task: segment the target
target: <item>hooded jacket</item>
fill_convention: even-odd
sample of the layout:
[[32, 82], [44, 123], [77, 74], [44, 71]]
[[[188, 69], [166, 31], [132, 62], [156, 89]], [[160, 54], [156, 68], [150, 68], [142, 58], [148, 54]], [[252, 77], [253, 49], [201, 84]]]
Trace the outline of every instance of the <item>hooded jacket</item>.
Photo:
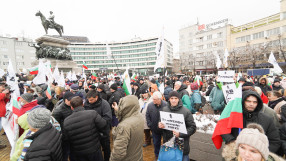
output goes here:
[[220, 89], [218, 88], [220, 87], [216, 87], [212, 88], [212, 90], [209, 96], [209, 99], [211, 103], [211, 107], [215, 110], [223, 111], [222, 110], [224, 109], [225, 105], [225, 99], [223, 93], [224, 92]]
[[189, 94], [187, 90], [185, 89], [187, 89], [187, 85], [184, 84], [183, 83], [177, 92], [179, 93], [180, 97], [181, 100], [184, 95], [190, 96], [189, 95]]
[[147, 126], [146, 115], [146, 111], [147, 113], [149, 102], [150, 104], [153, 100], [153, 98], [149, 95], [151, 94], [148, 94], [148, 98], [146, 99], [143, 98], [142, 93], [139, 100], [140, 110], [140, 112], [142, 115], [144, 119], [144, 129], [149, 129], [149, 127]]
[[32, 109], [34, 107], [38, 105], [37, 102], [37, 100], [35, 100], [33, 101], [28, 103], [22, 106], [20, 110], [19, 116], [23, 115], [24, 114], [28, 111]]
[[[149, 89], [150, 92], [151, 91], [151, 88], [155, 89], [155, 91], [158, 91], [158, 88], [156, 84], [152, 84]], [[152, 96], [154, 92], [151, 92], [150, 93], [151, 95]]]
[[[272, 90], [270, 86], [268, 84], [268, 79], [264, 77], [261, 77], [259, 80], [258, 87], [260, 87], [262, 91], [266, 96], [267, 94], [267, 92]], [[265, 79], [265, 85], [262, 85], [261, 82], [262, 79]]]
[[[261, 111], [263, 107], [263, 103], [258, 93], [250, 90], [248, 90], [243, 92], [242, 98], [243, 118], [243, 125], [244, 129], [249, 123], [255, 123], [260, 124], [263, 128], [265, 132], [265, 134], [268, 138], [269, 142], [269, 150], [274, 153], [280, 148], [280, 139], [278, 130], [274, 124], [272, 118], [261, 112]], [[253, 96], [257, 98], [258, 103], [256, 108], [254, 111], [250, 112], [245, 109], [244, 104], [245, 100], [250, 96]], [[237, 137], [239, 133], [239, 129], [237, 128], [232, 128], [231, 133], [232, 134], [229, 134], [221, 135], [224, 140], [225, 140], [226, 144], [230, 143], [232, 141], [236, 140]]]
[[[188, 155], [190, 150], [189, 144], [189, 140], [190, 136], [194, 134], [196, 131], [196, 125], [194, 121], [193, 115], [192, 115], [191, 111], [184, 107], [182, 102], [181, 99], [176, 107], [171, 107], [170, 102], [168, 102], [168, 105], [164, 107], [162, 111], [167, 112], [181, 114], [185, 115], [184, 116], [185, 124], [186, 126], [187, 134], [180, 133], [179, 136], [179, 137], [184, 139], [184, 146], [183, 155]], [[173, 132], [168, 130], [163, 129], [163, 141], [164, 143], [170, 140], [173, 136]]]
[[142, 150], [143, 142], [142, 140], [144, 132], [144, 120], [142, 116], [139, 112], [140, 108], [137, 96], [130, 95], [121, 99], [118, 105], [118, 109], [115, 113], [119, 121], [118, 127], [113, 128], [112, 132], [113, 138], [113, 149], [110, 157], [110, 161], [143, 161], [143, 154]]

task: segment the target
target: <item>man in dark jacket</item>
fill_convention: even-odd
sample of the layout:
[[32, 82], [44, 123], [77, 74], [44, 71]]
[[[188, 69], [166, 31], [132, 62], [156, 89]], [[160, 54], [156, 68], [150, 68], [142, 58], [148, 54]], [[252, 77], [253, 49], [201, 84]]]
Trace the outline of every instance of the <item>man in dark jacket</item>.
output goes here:
[[70, 102], [73, 112], [70, 116], [65, 119], [64, 124], [64, 130], [69, 141], [71, 145], [71, 151], [76, 161], [92, 161], [96, 160], [99, 161], [103, 161], [100, 144], [100, 132], [106, 132], [105, 128], [107, 128], [107, 121], [102, 118], [95, 110], [85, 110], [83, 106], [83, 100], [79, 96], [75, 96], [77, 97], [72, 98]]
[[280, 84], [280, 80], [279, 79], [275, 79], [272, 85], [273, 90], [280, 91], [278, 90], [284, 89]]
[[[104, 160], [107, 161], [109, 160], [110, 156], [110, 139], [109, 135], [112, 118], [112, 114], [111, 109], [109, 103], [105, 100], [99, 97], [99, 92], [98, 92], [94, 90], [90, 90], [87, 94], [87, 100], [84, 105], [85, 110], [95, 110], [107, 123], [108, 128], [104, 129], [106, 130], [106, 132], [101, 134], [100, 137], [100, 141], [102, 148], [104, 152]], [[104, 134], [106, 135], [103, 135]]]
[[189, 94], [186, 89], [187, 89], [187, 85], [183, 84], [179, 81], [177, 81], [176, 83], [175, 81], [174, 91], [177, 91], [178, 92], [180, 97], [178, 98], [183, 99], [181, 98], [185, 95], [189, 96]]
[[[110, 106], [111, 108], [112, 106], [112, 105], [115, 101], [118, 104], [121, 97], [121, 93], [117, 90], [118, 87], [116, 83], [115, 83], [110, 86], [110, 90], [112, 94], [109, 99], [108, 102]], [[113, 108], [112, 111], [112, 125], [113, 127], [118, 125], [118, 121], [116, 117]]]
[[[265, 114], [260, 111], [263, 107], [263, 103], [258, 93], [250, 90], [248, 90], [243, 92], [242, 98], [243, 114], [243, 127], [245, 127], [250, 123], [256, 123], [261, 125], [262, 126], [269, 141], [269, 150], [275, 154], [280, 147], [280, 139], [278, 130], [274, 124], [272, 119]], [[225, 141], [225, 143], [230, 145], [233, 144], [237, 137], [239, 133], [239, 129], [235, 128], [232, 128], [231, 134], [220, 135], [222, 136], [222, 137]]]
[[148, 104], [146, 115], [147, 126], [151, 129], [152, 133], [154, 147], [154, 151], [156, 159], [158, 159], [159, 152], [160, 150], [161, 142], [162, 130], [158, 128], [158, 124], [160, 119], [160, 115], [159, 111], [162, 111], [162, 108], [166, 106], [167, 106], [167, 101], [166, 103], [163, 99], [162, 101], [162, 95], [161, 93], [157, 91], [156, 93], [155, 91], [152, 97], [153, 97], [153, 102]]
[[103, 99], [107, 101], [107, 93], [106, 95], [104, 84], [100, 84], [97, 88], [97, 90], [99, 94], [99, 96]]
[[[163, 141], [164, 143], [170, 140], [174, 135], [178, 138], [179, 137], [184, 139], [184, 143], [183, 158], [182, 160], [185, 161], [189, 161], [189, 150], [190, 152], [189, 142], [190, 136], [194, 134], [196, 131], [196, 125], [192, 114], [188, 109], [184, 107], [182, 102], [179, 97], [180, 97], [179, 93], [175, 91], [171, 91], [169, 95], [169, 101], [167, 106], [163, 107], [162, 111], [167, 112], [181, 114], [185, 115], [184, 116], [185, 124], [186, 126], [187, 134], [184, 134], [174, 130], [172, 131], [167, 130], [163, 130]], [[159, 128], [165, 128], [165, 125], [161, 122], [159, 122]]]
[[[65, 92], [62, 103], [57, 107], [54, 110], [52, 114], [52, 115], [60, 124], [62, 130], [64, 128], [63, 123], [65, 119], [66, 118], [72, 114], [72, 110], [70, 106], [70, 101], [75, 95], [71, 92]], [[62, 139], [63, 153], [63, 161], [68, 161], [68, 156], [73, 157], [70, 154], [70, 146], [68, 141], [66, 140], [65, 133], [66, 132], [62, 131], [62, 135], [63, 135]]]
[[268, 95], [267, 94], [268, 91], [272, 91], [271, 87], [268, 85], [268, 79], [265, 77], [263, 77], [259, 79], [258, 88], [259, 86], [264, 94], [264, 95]]
[[36, 109], [31, 111], [28, 116], [27, 119], [28, 125], [29, 123], [29, 128], [31, 132], [27, 135], [24, 141], [25, 142], [25, 146], [22, 153], [21, 158], [26, 161], [32, 160], [39, 161], [47, 160], [58, 161], [62, 161], [61, 135], [59, 131], [54, 128], [50, 122], [51, 116], [51, 115], [50, 111], [44, 108], [38, 108]]
[[171, 87], [172, 82], [169, 80], [167, 80], [165, 84], [164, 92], [164, 96], [167, 102], [169, 100], [168, 96], [171, 91], [173, 91], [173, 89]]

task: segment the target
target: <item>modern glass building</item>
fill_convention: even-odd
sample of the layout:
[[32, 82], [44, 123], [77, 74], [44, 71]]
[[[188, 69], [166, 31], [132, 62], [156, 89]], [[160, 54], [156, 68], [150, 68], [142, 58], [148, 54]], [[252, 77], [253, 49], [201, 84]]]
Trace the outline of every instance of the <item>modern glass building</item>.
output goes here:
[[[87, 66], [89, 71], [95, 71], [99, 72], [102, 71], [106, 72], [117, 71], [124, 71], [128, 67], [133, 72], [139, 73], [144, 75], [154, 73], [154, 68], [156, 60], [156, 55], [155, 51], [156, 45], [158, 38], [152, 38], [146, 39], [136, 38], [129, 41], [115, 42], [109, 42], [108, 45], [113, 53], [110, 59], [107, 55], [106, 44], [104, 43], [90, 43], [74, 42], [69, 45], [70, 53], [73, 59], [81, 68], [84, 61]], [[173, 48], [172, 44], [165, 39], [164, 47], [165, 61], [165, 67], [170, 71], [172, 67], [173, 53]], [[157, 72], [163, 72], [159, 68]]]

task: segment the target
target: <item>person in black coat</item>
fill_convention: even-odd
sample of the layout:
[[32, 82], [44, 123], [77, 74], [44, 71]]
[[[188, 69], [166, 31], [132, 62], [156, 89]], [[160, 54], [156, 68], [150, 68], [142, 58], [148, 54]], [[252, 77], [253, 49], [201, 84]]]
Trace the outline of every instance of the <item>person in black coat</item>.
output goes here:
[[[276, 153], [280, 147], [280, 143], [281, 144], [278, 130], [274, 124], [273, 119], [269, 117], [265, 114], [260, 111], [263, 107], [263, 103], [258, 93], [251, 90], [248, 90], [243, 92], [242, 98], [243, 118], [243, 127], [245, 127], [250, 123], [255, 123], [260, 124], [263, 128], [265, 132], [265, 134], [268, 138], [269, 142], [269, 150], [274, 153]], [[226, 144], [234, 143], [239, 133], [239, 129], [237, 128], [232, 128], [231, 133], [232, 134], [227, 134], [221, 135], [223, 139], [224, 139]]]
[[[108, 125], [106, 126], [111, 127], [112, 115], [111, 109], [109, 103], [105, 100], [99, 97], [99, 92], [95, 91], [96, 90], [92, 90], [87, 93], [87, 99], [85, 102], [84, 106], [85, 110], [94, 110], [104, 119], [105, 119]], [[109, 160], [111, 151], [110, 150], [110, 138], [109, 136], [110, 128], [106, 128], [107, 131], [106, 132], [101, 134], [100, 137], [100, 142], [104, 152], [104, 160], [107, 161]], [[103, 135], [104, 134], [106, 135]]]
[[261, 88], [261, 89], [265, 96], [266, 95], [267, 95], [268, 90], [269, 91], [272, 91], [271, 87], [268, 85], [268, 79], [264, 77], [261, 77], [259, 80], [259, 82], [257, 86]]
[[[85, 110], [83, 106], [83, 99], [78, 96], [72, 98], [70, 102], [73, 112], [70, 116], [65, 119], [64, 124], [64, 130], [69, 141], [71, 145], [71, 151], [76, 161], [92, 161], [96, 160], [99, 161], [103, 161], [101, 150], [100, 141], [100, 132], [104, 133], [106, 132], [105, 128], [108, 128], [107, 121], [102, 118], [95, 110]], [[103, 134], [106, 135], [108, 134]]]
[[133, 89], [132, 94], [133, 95], [137, 96], [138, 99], [140, 99], [141, 89], [138, 84], [139, 83], [135, 83], [134, 82], [133, 87], [134, 91]]
[[189, 160], [189, 150], [190, 152], [189, 142], [190, 136], [194, 134], [196, 131], [196, 124], [195, 124], [193, 116], [190, 110], [189, 110], [185, 107], [183, 105], [182, 101], [180, 100], [180, 96], [178, 92], [176, 91], [172, 91], [169, 95], [169, 101], [167, 106], [163, 107], [162, 111], [166, 112], [179, 114], [183, 114], [186, 128], [187, 132], [187, 134], [181, 133], [175, 130], [171, 131], [169, 130], [165, 130], [165, 125], [161, 122], [158, 123], [159, 128], [163, 129], [163, 133], [162, 134], [164, 143], [170, 140], [174, 135], [178, 138], [180, 138], [179, 137], [184, 139], [183, 159], [184, 160]]
[[97, 88], [97, 90], [99, 94], [99, 95], [102, 99], [107, 100], [107, 93], [106, 95], [104, 84], [100, 84]]
[[[118, 105], [119, 104], [119, 100], [120, 100], [122, 96], [120, 92], [117, 89], [118, 87], [116, 83], [115, 83], [110, 86], [110, 90], [112, 94], [109, 99], [108, 102], [111, 108], [112, 106], [112, 105], [115, 101]], [[112, 125], [113, 127], [118, 125], [119, 121], [118, 123], [118, 120], [115, 115], [113, 108], [112, 109]]]
[[158, 124], [160, 119], [160, 111], [162, 111], [162, 108], [166, 106], [167, 106], [167, 101], [166, 103], [163, 99], [162, 101], [162, 96], [160, 92], [154, 92], [158, 94], [159, 95], [153, 94], [153, 102], [149, 103], [147, 109], [146, 116], [147, 126], [151, 129], [152, 133], [154, 147], [155, 157], [158, 158], [159, 153], [161, 144], [162, 130], [158, 128]]
[[214, 87], [214, 85], [212, 81], [209, 81], [208, 85], [209, 85], [207, 89], [206, 96], [209, 96], [211, 92]]
[[[59, 123], [61, 127], [62, 130], [63, 128], [63, 123], [65, 119], [66, 118], [72, 114], [72, 110], [70, 106], [70, 101], [75, 95], [71, 92], [67, 91], [69, 92], [65, 92], [65, 93], [63, 96], [63, 100], [53, 111], [52, 115]], [[70, 146], [68, 141], [66, 140], [65, 133], [66, 132], [62, 131], [62, 135], [63, 135], [62, 139], [63, 153], [63, 161], [68, 161], [68, 156], [72, 157], [72, 155], [70, 155]]]
[[272, 85], [273, 90], [280, 91], [278, 90], [284, 89], [280, 84], [280, 80], [279, 79], [275, 79]]
[[28, 125], [29, 123], [29, 128], [32, 133], [31, 134], [26, 136], [25, 140], [32, 140], [32, 141], [29, 147], [24, 147], [23, 152], [25, 152], [23, 160], [26, 161], [32, 160], [39, 161], [45, 161], [49, 160], [54, 161], [62, 161], [61, 133], [54, 127], [52, 125], [50, 122], [51, 118], [51, 114], [50, 111], [44, 108], [38, 108], [36, 109], [31, 111], [28, 116], [27, 119]]
[[172, 82], [170, 80], [166, 81], [164, 91], [164, 96], [167, 102], [169, 100], [168, 96], [171, 91], [173, 91], [173, 89], [171, 87]]
[[282, 153], [283, 155], [281, 156], [286, 155], [286, 123], [282, 123], [284, 124], [280, 127], [279, 131], [281, 142], [282, 143], [281, 146]]

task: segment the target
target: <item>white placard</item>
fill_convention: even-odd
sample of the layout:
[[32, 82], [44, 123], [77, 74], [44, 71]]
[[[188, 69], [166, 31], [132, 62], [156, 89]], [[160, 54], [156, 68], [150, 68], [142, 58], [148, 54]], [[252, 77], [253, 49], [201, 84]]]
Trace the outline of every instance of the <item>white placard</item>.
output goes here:
[[233, 78], [235, 74], [235, 71], [231, 70], [227, 71], [218, 71], [218, 77], [217, 81], [220, 82], [234, 82], [234, 79]]
[[167, 112], [160, 111], [161, 122], [165, 125], [165, 127], [164, 129], [172, 131], [173, 130], [177, 131], [181, 133], [187, 134], [187, 132], [185, 124], [184, 116], [183, 114], [179, 114]]
[[236, 88], [236, 87], [235, 83], [231, 83], [233, 84], [227, 84], [222, 86], [223, 93], [227, 104], [231, 99], [234, 99], [235, 95], [234, 96], [234, 92]]

